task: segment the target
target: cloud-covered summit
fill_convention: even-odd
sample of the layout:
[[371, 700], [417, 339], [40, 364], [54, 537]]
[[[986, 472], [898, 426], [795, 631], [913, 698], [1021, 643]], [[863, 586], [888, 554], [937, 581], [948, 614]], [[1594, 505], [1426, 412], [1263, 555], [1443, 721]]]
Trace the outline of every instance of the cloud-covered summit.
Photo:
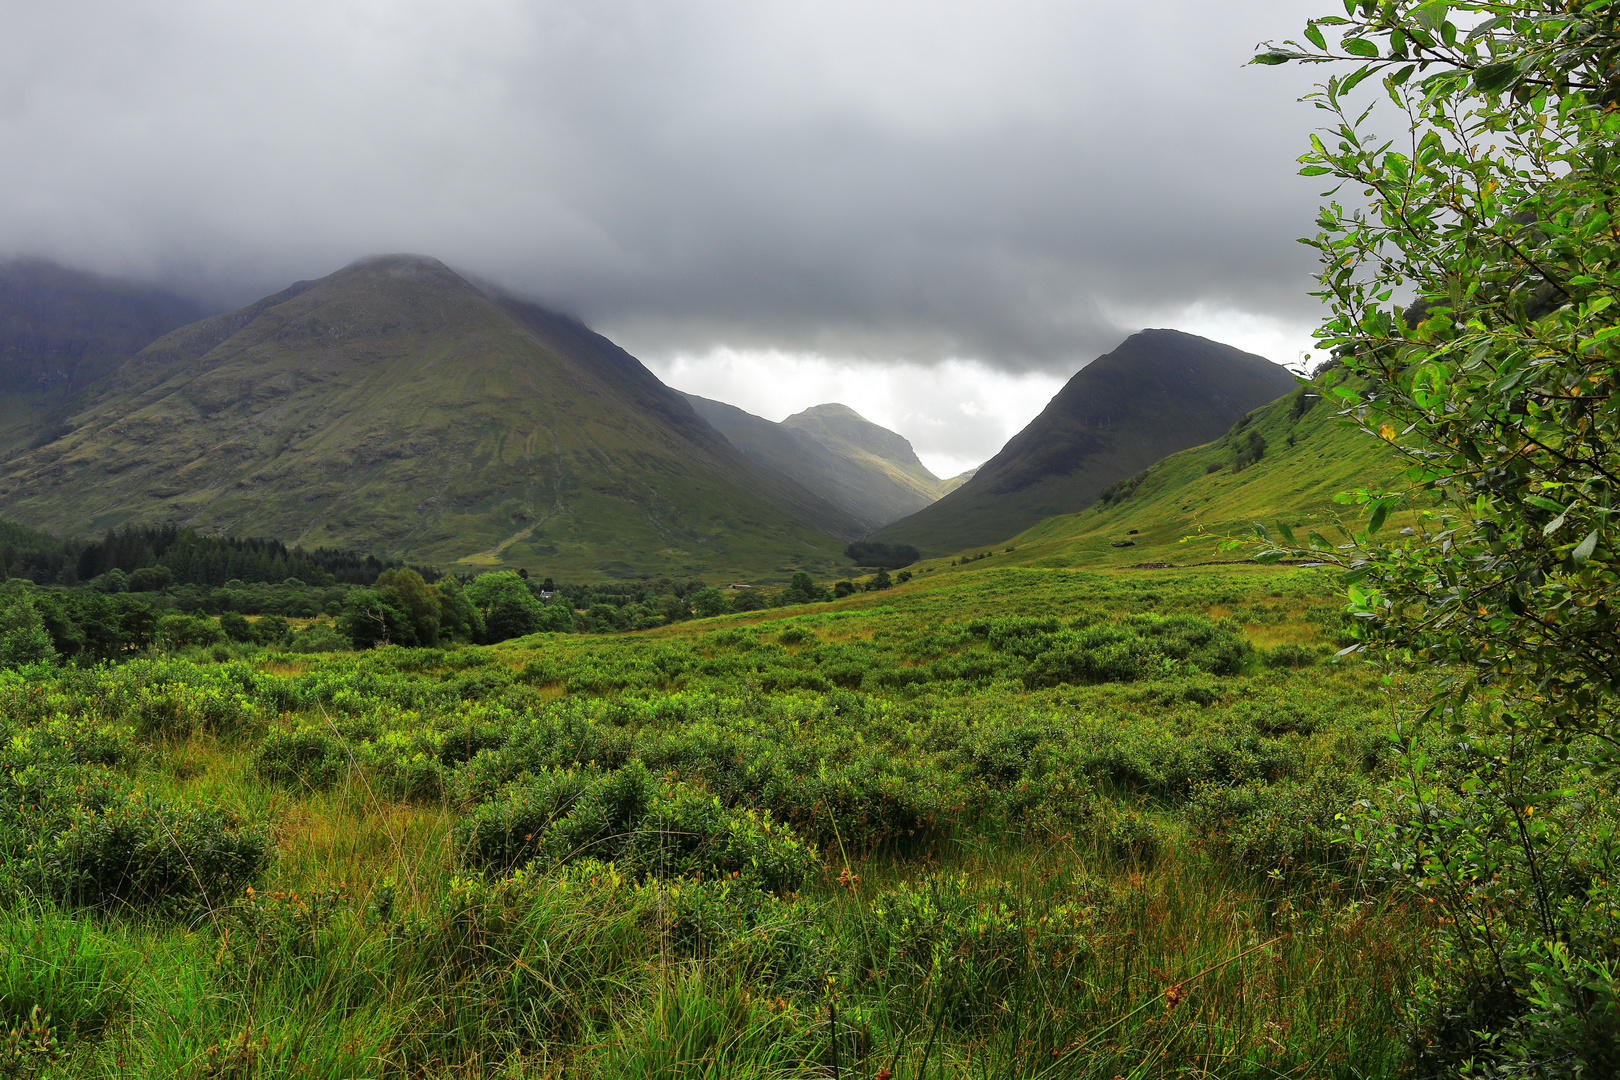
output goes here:
[[1119, 310], [1174, 311], [1196, 303], [1308, 321], [1310, 253], [1292, 242], [1310, 227], [1315, 191], [1292, 172], [1314, 113], [1295, 103], [1309, 74], [1242, 67], [1255, 40], [1292, 34], [1314, 7], [1290, 0], [1218, 6], [1195, 0], [1136, 5], [1095, 2], [802, 2], [615, 0], [298, 0], [263, 6], [200, 0], [74, 0], [59, 4], [0, 3], [0, 255], [25, 253], [167, 283], [234, 304], [377, 251], [415, 250], [575, 313], [651, 359], [729, 347], [925, 365], [956, 357], [1008, 371], [1067, 374], [1123, 337]]

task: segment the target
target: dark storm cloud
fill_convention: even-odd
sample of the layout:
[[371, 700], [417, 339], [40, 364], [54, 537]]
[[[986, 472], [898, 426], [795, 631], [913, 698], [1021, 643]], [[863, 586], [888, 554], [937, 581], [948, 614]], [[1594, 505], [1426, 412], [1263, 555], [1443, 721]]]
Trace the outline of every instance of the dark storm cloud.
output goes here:
[[1206, 304], [1305, 320], [1311, 256], [1292, 239], [1310, 230], [1315, 191], [1292, 172], [1315, 113], [1294, 101], [1309, 83], [1296, 71], [1242, 67], [1256, 40], [1293, 34], [1318, 5], [1285, 0], [1161, 2], [795, 3], [598, 0], [573, 2], [350, 0], [270, 3], [0, 0], [0, 249], [173, 282], [234, 303], [378, 251], [418, 251], [576, 312], [646, 353], [698, 352], [719, 345], [925, 362], [963, 356], [1010, 370], [1069, 371], [1121, 338], [1105, 312]]

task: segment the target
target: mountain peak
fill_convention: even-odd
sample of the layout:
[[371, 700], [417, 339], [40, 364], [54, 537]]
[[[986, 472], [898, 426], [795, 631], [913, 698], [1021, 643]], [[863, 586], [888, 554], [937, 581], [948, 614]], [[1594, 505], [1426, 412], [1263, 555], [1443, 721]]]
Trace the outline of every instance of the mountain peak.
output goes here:
[[582, 577], [661, 572], [746, 574], [789, 564], [831, 573], [843, 543], [864, 526], [789, 477], [762, 469], [735, 448], [631, 356], [574, 320], [489, 294], [436, 259], [408, 254], [365, 258], [317, 281], [303, 282], [235, 311], [178, 328], [147, 347], [75, 398], [71, 425], [0, 465], [0, 508], [67, 533], [96, 532], [129, 521], [178, 521], [209, 531], [278, 536], [293, 544], [350, 546], [425, 561], [474, 567], [531, 566]]
[[840, 444], [872, 456], [931, 484], [939, 482], [922, 464], [909, 441], [902, 436], [867, 420], [853, 409], [840, 403], [826, 403], [808, 408], [781, 421], [783, 426], [801, 431], [819, 441], [831, 445]]
[[948, 552], [1005, 540], [1044, 518], [1073, 512], [1090, 505], [1104, 488], [1136, 473], [1172, 453], [1218, 438], [1243, 414], [1288, 392], [1295, 384], [1293, 374], [1271, 361], [1207, 339], [1172, 329], [1147, 329], [1131, 335], [1115, 349], [1082, 368], [1050, 401], [1043, 412], [966, 482], [935, 504], [874, 534], [877, 540], [910, 544], [926, 552]]
[[686, 394], [695, 411], [736, 446], [760, 462], [800, 481], [838, 506], [847, 509], [870, 530], [907, 515], [939, 498], [948, 488], [924, 468], [904, 438], [867, 420], [846, 405], [831, 402], [809, 408], [777, 424], [717, 401]]
[[455, 274], [442, 261], [430, 256], [407, 253], [396, 253], [366, 256], [355, 260], [331, 276], [336, 277], [354, 272], [368, 271], [385, 273], [396, 276], [407, 276], [413, 274]]
[[863, 423], [869, 422], [851, 407], [840, 403], [833, 402], [811, 406], [794, 415], [798, 417], [817, 418], [831, 420], [855, 421]]

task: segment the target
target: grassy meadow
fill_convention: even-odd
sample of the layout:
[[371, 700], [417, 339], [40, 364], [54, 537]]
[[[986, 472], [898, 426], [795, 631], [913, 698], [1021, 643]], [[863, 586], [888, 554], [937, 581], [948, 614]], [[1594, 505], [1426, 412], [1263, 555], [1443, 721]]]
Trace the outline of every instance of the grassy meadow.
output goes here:
[[701, 620], [624, 636], [542, 635], [494, 647], [297, 655], [236, 648], [232, 656], [157, 656], [91, 669], [27, 669], [1, 674], [4, 879], [1, 1074], [24, 1076], [357, 1076], [1362, 1077], [1396, 1072], [1408, 1046], [1403, 1003], [1430, 974], [1428, 914], [1362, 874], [1342, 818], [1389, 771], [1389, 713], [1402, 696], [1364, 665], [1331, 662], [1346, 633], [1328, 579], [1311, 568], [1223, 566], [1149, 570], [1001, 567], [982, 561], [839, 602]]

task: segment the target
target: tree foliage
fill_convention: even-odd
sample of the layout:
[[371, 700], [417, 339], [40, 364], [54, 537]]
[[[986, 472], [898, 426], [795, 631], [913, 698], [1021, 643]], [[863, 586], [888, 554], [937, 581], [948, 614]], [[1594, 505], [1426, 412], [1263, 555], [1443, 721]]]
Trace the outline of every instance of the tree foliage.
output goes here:
[[[1620, 273], [1618, 5], [1611, 2], [1345, 2], [1344, 12], [1311, 21], [1302, 41], [1269, 46], [1255, 61], [1343, 64], [1312, 99], [1330, 121], [1301, 159], [1304, 176], [1333, 178], [1312, 244], [1322, 254], [1321, 293], [1332, 313], [1317, 337], [1339, 363], [1324, 381], [1351, 419], [1405, 460], [1409, 489], [1346, 493], [1367, 515], [1342, 545], [1282, 528], [1269, 557], [1303, 553], [1342, 566], [1362, 644], [1435, 671], [1440, 689], [1431, 714], [1476, 755], [1466, 767], [1442, 766], [1404, 732], [1410, 802], [1422, 824], [1390, 827], [1391, 863], [1446, 905], [1461, 974], [1431, 1008], [1426, 1043], [1453, 1064], [1475, 1054], [1505, 1062], [1579, 1062], [1598, 1071], [1615, 1064], [1615, 1031], [1595, 1037], [1615, 999], [1613, 934], [1597, 927], [1610, 903], [1580, 884], [1615, 869], [1603, 853], [1571, 884], [1554, 873], [1580, 846], [1575, 790], [1590, 790], [1620, 753], [1620, 521]], [[1547, 764], [1573, 754], [1577, 766], [1558, 772]]]
[[876, 541], [863, 540], [854, 542], [848, 545], [845, 552], [846, 556], [861, 566], [880, 567], [895, 569], [917, 562], [921, 556], [915, 547], [903, 544], [893, 545]]

